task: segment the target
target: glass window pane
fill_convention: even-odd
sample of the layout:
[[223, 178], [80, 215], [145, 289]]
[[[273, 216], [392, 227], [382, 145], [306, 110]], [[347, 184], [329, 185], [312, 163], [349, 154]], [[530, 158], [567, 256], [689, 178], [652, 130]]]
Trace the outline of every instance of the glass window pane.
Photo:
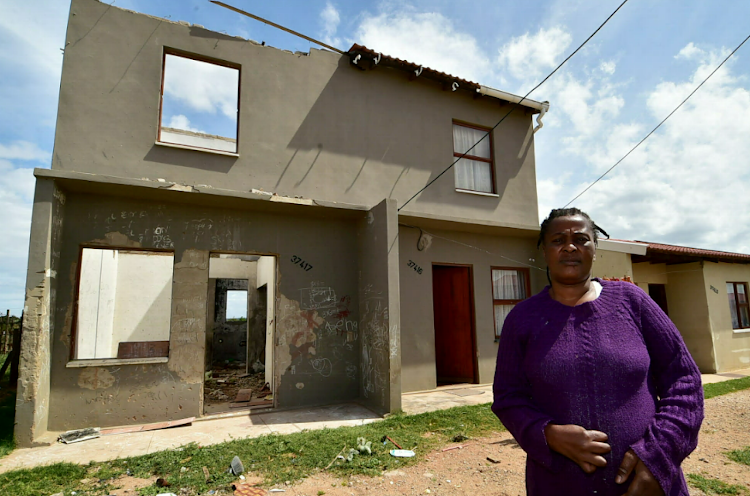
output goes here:
[[734, 284], [732, 283], [728, 283], [726, 284], [727, 292], [728, 294], [733, 295], [734, 293]]
[[509, 305], [496, 304], [494, 307], [495, 329], [496, 336], [500, 336], [502, 328], [504, 321], [508, 314], [512, 309], [516, 305]]
[[500, 300], [519, 300], [527, 298], [526, 291], [525, 273], [522, 271], [514, 270], [492, 269], [493, 289], [493, 298]]
[[746, 304], [747, 302], [747, 297], [744, 284], [737, 284], [737, 294], [736, 292], [737, 299], [740, 304]]
[[741, 318], [742, 324], [741, 328], [746, 328], [750, 327], [750, 317], [748, 314], [748, 307], [746, 306], [741, 306], [740, 309]]
[[455, 188], [492, 193], [493, 191], [492, 182], [491, 165], [490, 163], [465, 159], [460, 159], [455, 166]]
[[729, 293], [728, 300], [733, 329], [739, 328], [739, 322], [737, 313], [736, 308], [736, 303], [735, 298], [733, 293]]
[[477, 144], [467, 154], [487, 159], [491, 158], [490, 149], [490, 136], [485, 137], [488, 131], [479, 130], [455, 124], [453, 126], [454, 148], [454, 153], [462, 154], [467, 152], [473, 145]]

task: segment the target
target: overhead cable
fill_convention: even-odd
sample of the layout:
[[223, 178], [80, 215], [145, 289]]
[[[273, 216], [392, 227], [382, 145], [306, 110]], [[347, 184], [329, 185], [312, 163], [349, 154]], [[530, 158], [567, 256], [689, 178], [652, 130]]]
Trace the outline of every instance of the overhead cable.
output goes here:
[[566, 204], [563, 208], [567, 207], [590, 189], [616, 167], [623, 161], [636, 149], [658, 129], [702, 87], [724, 64], [733, 54], [739, 50], [750, 37], [749, 35], [707, 76], [672, 112], [671, 112], [655, 127], [620, 159], [580, 193]]
[[492, 131], [498, 127], [526, 98], [543, 84], [553, 75], [570, 59], [588, 43], [629, 0], [624, 0], [586, 40], [585, 40], [548, 75], [521, 98], [482, 138], [464, 152], [457, 158], [451, 164], [404, 203], [398, 210], [399, 211], [430, 186], [462, 159], [480, 143], [490, 135]]

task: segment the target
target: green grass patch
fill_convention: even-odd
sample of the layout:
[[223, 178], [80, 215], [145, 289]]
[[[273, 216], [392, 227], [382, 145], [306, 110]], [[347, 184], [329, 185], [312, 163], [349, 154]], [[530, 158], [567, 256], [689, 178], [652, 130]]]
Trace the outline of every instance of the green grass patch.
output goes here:
[[[226, 488], [237, 478], [226, 472], [233, 457], [239, 456], [248, 472], [263, 476], [267, 484], [280, 483], [302, 479], [331, 465], [329, 471], [343, 478], [356, 474], [379, 475], [384, 471], [412, 465], [422, 460], [428, 452], [457, 438], [472, 437], [505, 430], [486, 404], [461, 407], [415, 415], [392, 415], [381, 421], [361, 426], [318, 430], [282, 435], [267, 435], [251, 439], [244, 439], [203, 447], [193, 444], [147, 455], [81, 466], [55, 465], [43, 468], [17, 471], [0, 474], [0, 494], [29, 495], [75, 490], [85, 492], [80, 494], [105, 494], [113, 479], [129, 471], [133, 476], [146, 478], [156, 476], [163, 478], [171, 484], [169, 491], [179, 493], [180, 488], [189, 488], [202, 494], [212, 489]], [[390, 456], [389, 451], [396, 447], [389, 442], [385, 445], [380, 441], [387, 434], [405, 449], [413, 449], [418, 456], [411, 458], [397, 458]], [[350, 449], [356, 448], [359, 436], [371, 442], [372, 454], [355, 454], [350, 462], [336, 458], [338, 454], [348, 455]], [[152, 495], [165, 492], [165, 488], [152, 486], [141, 490], [141, 494]], [[95, 487], [79, 482], [91, 478], [99, 482]], [[202, 467], [207, 467], [211, 476], [210, 482], [206, 483]], [[25, 488], [28, 480], [38, 480], [29, 490]]]
[[731, 485], [717, 479], [711, 479], [695, 474], [687, 474], [688, 484], [702, 491], [708, 495], [716, 494], [721, 495], [740, 495], [744, 494], [744, 488], [739, 485]]
[[732, 460], [741, 464], [750, 465], [750, 446], [743, 449], [734, 450], [726, 454]]
[[750, 376], [717, 383], [707, 384], [703, 385], [705, 399], [723, 395], [750, 388]]

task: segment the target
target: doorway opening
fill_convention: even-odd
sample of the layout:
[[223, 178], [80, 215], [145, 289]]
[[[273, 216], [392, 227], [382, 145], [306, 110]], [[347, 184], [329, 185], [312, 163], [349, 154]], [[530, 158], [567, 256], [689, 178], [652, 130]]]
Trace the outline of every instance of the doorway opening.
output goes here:
[[477, 383], [478, 369], [477, 361], [473, 293], [473, 275], [471, 266], [457, 265], [433, 265], [433, 303], [435, 339], [436, 378], [438, 386], [469, 383]]
[[668, 310], [666, 290], [666, 284], [654, 284], [648, 283], [648, 291], [649, 295], [657, 304], [664, 312], [664, 313], [668, 315]]
[[209, 286], [207, 302], [206, 363], [204, 384], [203, 413], [210, 414], [246, 409], [273, 408], [273, 347], [276, 275], [276, 260], [274, 256], [211, 253], [209, 264]]

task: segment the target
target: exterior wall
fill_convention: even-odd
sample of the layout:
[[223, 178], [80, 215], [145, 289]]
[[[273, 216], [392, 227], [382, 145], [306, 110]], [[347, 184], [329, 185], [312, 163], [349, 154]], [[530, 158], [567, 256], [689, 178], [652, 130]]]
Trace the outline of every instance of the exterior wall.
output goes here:
[[17, 388], [15, 436], [16, 443], [21, 447], [31, 447], [37, 439], [46, 432], [50, 409], [50, 356], [54, 343], [54, 336], [60, 331], [55, 323], [60, 315], [56, 314], [58, 279], [68, 279], [70, 272], [61, 269], [60, 254], [66, 198], [65, 194], [50, 179], [39, 179], [36, 185], [31, 227], [23, 327], [20, 350], [19, 377]]
[[[428, 247], [421, 251], [416, 248], [420, 233], [419, 229], [401, 225], [399, 231], [401, 308], [402, 388], [404, 392], [432, 389], [437, 386], [435, 362], [435, 337], [433, 307], [432, 264], [463, 264], [472, 266], [476, 340], [479, 378], [479, 383], [489, 383], [493, 380], [498, 346], [495, 339], [491, 267], [523, 267], [527, 264], [536, 265], [538, 269], [530, 268], [532, 295], [538, 292], [547, 284], [542, 255], [536, 248], [536, 232], [525, 237], [508, 235], [495, 235], [428, 229], [434, 234]], [[421, 275], [409, 265], [410, 261], [423, 269]], [[440, 238], [447, 238], [459, 242], [455, 243]], [[478, 250], [465, 245], [476, 246]]]
[[726, 287], [726, 282], [743, 282], [750, 283], [750, 265], [722, 263], [704, 262], [704, 273], [709, 312], [718, 372], [723, 372], [750, 367], [750, 329], [733, 330]]
[[716, 373], [717, 365], [712, 336], [707, 299], [707, 292], [708, 288], [704, 279], [703, 267], [701, 262], [666, 266], [668, 281], [666, 285], [666, 292], [670, 318], [679, 330], [687, 347], [702, 373]]
[[[337, 334], [337, 326], [359, 321], [358, 300], [359, 295], [356, 221], [330, 214], [323, 218], [304, 215], [281, 215], [249, 210], [236, 210], [189, 204], [67, 192], [65, 217], [76, 221], [54, 224], [64, 225], [58, 273], [63, 274], [56, 302], [49, 312], [40, 309], [38, 322], [29, 317], [23, 345], [23, 383], [19, 391], [19, 443], [26, 446], [46, 428], [53, 430], [152, 422], [201, 415], [205, 358], [209, 252], [214, 251], [278, 255], [280, 276], [276, 299], [277, 318], [275, 356], [276, 406], [291, 407], [357, 400], [359, 395], [360, 342]], [[89, 246], [174, 250], [175, 262], [172, 296], [170, 351], [168, 362], [132, 365], [125, 362], [79, 368], [67, 367], [69, 361], [78, 258], [81, 244]], [[36, 278], [51, 254], [50, 244], [60, 238], [52, 232], [53, 181], [40, 178], [34, 228], [41, 232], [32, 231], [31, 274]], [[45, 332], [48, 318], [53, 330], [51, 352], [46, 351], [38, 330]], [[314, 268], [308, 271], [292, 261], [295, 256], [310, 262]], [[50, 380], [49, 403], [44, 383]], [[45, 283], [33, 281], [32, 292]], [[46, 236], [47, 242], [37, 247], [37, 240]], [[333, 314], [348, 312], [344, 319]], [[166, 192], [159, 195], [191, 195]]]
[[[408, 73], [381, 67], [363, 72], [350, 64], [348, 57], [312, 48], [310, 54], [296, 54], [202, 29], [130, 12], [93, 0], [73, 0], [67, 34], [52, 168], [121, 177], [163, 179], [189, 185], [248, 191], [254, 188], [286, 195], [373, 206], [385, 198], [396, 198], [400, 205], [453, 161], [452, 120], [492, 127], [511, 107], [489, 97], [478, 98], [468, 90], [444, 91], [439, 84], [419, 78], [410, 82]], [[156, 145], [163, 50], [164, 46], [241, 65], [239, 158]], [[447, 174], [408, 205], [401, 213], [479, 220], [529, 227], [538, 227], [531, 113], [520, 106], [494, 135], [497, 197], [455, 192], [453, 172]]]
[[264, 256], [259, 259], [257, 269], [257, 286], [259, 288], [266, 284], [267, 290], [267, 304], [266, 313], [267, 317], [266, 324], [266, 344], [264, 365], [266, 365], [265, 372], [265, 382], [269, 383], [273, 391], [273, 338], [275, 326], [275, 303], [276, 301], [274, 297], [276, 285], [276, 265], [274, 257]]
[[652, 264], [648, 262], [643, 262], [632, 264], [633, 277], [633, 281], [647, 293], [648, 293], [648, 284], [668, 284], [667, 266], [663, 263], [657, 264]]
[[380, 414], [401, 409], [401, 369], [399, 275], [398, 216], [395, 200], [385, 200], [369, 212], [367, 218], [358, 222], [359, 282], [359, 312], [360, 316], [358, 330], [361, 335], [360, 384], [360, 397], [365, 406]]
[[633, 277], [633, 266], [630, 254], [605, 250], [601, 249], [597, 249], [596, 254], [596, 259], [593, 265], [593, 275], [596, 277], [616, 278]]

